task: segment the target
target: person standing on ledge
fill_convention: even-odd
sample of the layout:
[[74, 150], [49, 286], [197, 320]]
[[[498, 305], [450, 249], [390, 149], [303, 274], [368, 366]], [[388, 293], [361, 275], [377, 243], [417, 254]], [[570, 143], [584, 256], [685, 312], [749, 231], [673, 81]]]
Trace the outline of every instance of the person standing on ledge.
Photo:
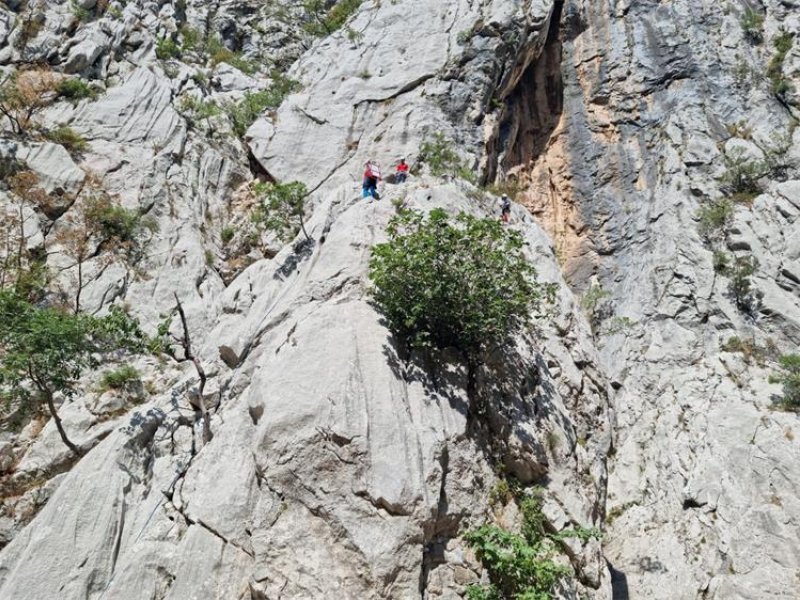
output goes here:
[[511, 201], [509, 197], [504, 193], [501, 197], [501, 219], [504, 224], [508, 224], [510, 221], [511, 205]]
[[362, 190], [362, 197], [365, 198], [371, 197], [378, 201], [380, 197], [377, 190], [378, 183], [381, 177], [379, 167], [370, 159], [365, 165], [365, 169], [363, 177]]

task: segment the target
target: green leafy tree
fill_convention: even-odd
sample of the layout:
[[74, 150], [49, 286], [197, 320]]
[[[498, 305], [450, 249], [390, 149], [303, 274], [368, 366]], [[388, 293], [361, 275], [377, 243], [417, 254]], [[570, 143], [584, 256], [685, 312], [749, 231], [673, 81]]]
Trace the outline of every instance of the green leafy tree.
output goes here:
[[782, 404], [786, 407], [795, 410], [800, 409], [800, 355], [796, 354], [787, 354], [780, 357], [779, 360], [781, 371], [770, 376], [771, 383], [780, 383], [783, 387], [783, 395]]
[[307, 241], [311, 239], [305, 227], [305, 199], [308, 195], [308, 190], [302, 182], [292, 182], [284, 184], [270, 183], [256, 183], [253, 187], [255, 193], [259, 200], [259, 205], [253, 216], [253, 222], [277, 234], [282, 240], [287, 241], [295, 237], [298, 231], [302, 231]]
[[59, 392], [69, 398], [76, 393], [78, 380], [86, 370], [97, 368], [106, 357], [122, 350], [134, 352], [142, 351], [145, 346], [145, 338], [135, 321], [118, 309], [113, 309], [105, 318], [82, 314], [73, 314], [51, 307], [39, 307], [9, 291], [0, 291], [0, 394], [8, 403], [17, 402], [35, 410], [43, 403], [47, 406], [63, 442], [78, 456], [81, 450], [69, 440], [55, 406], [54, 398]]
[[387, 229], [389, 241], [375, 246], [370, 261], [370, 277], [374, 285], [372, 292], [375, 302], [386, 317], [392, 330], [414, 347], [457, 348], [464, 357], [468, 367], [470, 387], [474, 384], [475, 369], [481, 364], [486, 351], [507, 341], [509, 337], [528, 323], [532, 311], [538, 308], [548, 288], [537, 284], [535, 268], [522, 256], [523, 238], [518, 232], [509, 230], [493, 219], [480, 219], [465, 213], [460, 213], [452, 224], [444, 210], [435, 209], [426, 217], [421, 213], [402, 209], [390, 222]]

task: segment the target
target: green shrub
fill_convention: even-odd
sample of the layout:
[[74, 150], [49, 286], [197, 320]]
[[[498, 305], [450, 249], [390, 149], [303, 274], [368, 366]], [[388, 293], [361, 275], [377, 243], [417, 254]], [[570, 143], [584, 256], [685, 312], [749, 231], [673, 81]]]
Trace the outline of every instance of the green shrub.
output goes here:
[[488, 524], [466, 533], [464, 539], [474, 551], [488, 573], [490, 581], [489, 585], [472, 585], [468, 587], [466, 597], [471, 600], [551, 600], [555, 598], [557, 588], [562, 581], [573, 573], [570, 568], [557, 563], [554, 559], [557, 553], [557, 542], [569, 538], [577, 538], [583, 541], [600, 535], [596, 530], [580, 528], [551, 535], [546, 531], [546, 519], [542, 511], [542, 495], [537, 490], [531, 497], [517, 496], [522, 520], [520, 534], [513, 533], [495, 525]]
[[356, 12], [364, 0], [341, 0], [328, 10], [326, 0], [304, 0], [303, 7], [307, 17], [303, 26], [304, 30], [313, 35], [320, 36], [329, 35], [343, 26], [352, 15]]
[[720, 250], [716, 250], [713, 252], [712, 263], [715, 273], [724, 275], [728, 271], [730, 264], [730, 259], [729, 255], [725, 252]]
[[738, 309], [750, 313], [755, 311], [760, 301], [761, 295], [760, 291], [754, 289], [752, 285], [751, 277], [757, 269], [758, 265], [758, 261], [752, 256], [736, 257], [726, 274], [730, 277], [728, 290]]
[[63, 442], [77, 455], [81, 451], [69, 440], [64, 430], [54, 404], [54, 397], [58, 392], [69, 397], [77, 391], [77, 383], [85, 370], [97, 368], [104, 357], [122, 350], [137, 352], [144, 351], [146, 339], [137, 323], [118, 309], [114, 309], [105, 317], [67, 313], [55, 308], [41, 308], [8, 291], [0, 291], [0, 397], [29, 406], [45, 403], [50, 411]]
[[60, 126], [55, 129], [47, 132], [46, 137], [51, 141], [65, 147], [68, 151], [77, 152], [82, 152], [86, 150], [88, 146], [86, 139], [69, 127], [65, 126]]
[[769, 380], [773, 383], [780, 383], [783, 387], [783, 396], [780, 403], [783, 407], [793, 410], [800, 409], [800, 354], [787, 354], [779, 357], [780, 372], [771, 375]]
[[63, 79], [59, 84], [57, 90], [60, 97], [65, 98], [74, 102], [87, 98], [94, 98], [96, 94], [92, 88], [83, 79], [77, 78]]
[[84, 8], [75, 2], [72, 2], [71, 9], [73, 13], [78, 20], [82, 22], [86, 22], [92, 19], [93, 13], [91, 10]]
[[770, 173], [770, 166], [763, 161], [747, 158], [742, 152], [734, 152], [725, 157], [726, 171], [720, 179], [724, 189], [735, 201], [744, 202], [750, 202], [764, 191], [763, 185], [759, 181]]
[[432, 175], [439, 177], [446, 176], [457, 176], [473, 182], [475, 177], [472, 171], [462, 160], [455, 150], [453, 142], [449, 140], [440, 132], [436, 132], [431, 137], [424, 140], [420, 147], [420, 152], [417, 165], [427, 165]]
[[241, 57], [241, 55], [227, 48], [218, 36], [212, 36], [206, 42], [206, 49], [213, 68], [223, 62], [228, 64], [247, 74], [251, 74], [256, 71], [256, 67], [252, 63]]
[[230, 226], [225, 226], [221, 231], [221, 240], [223, 244], [228, 244], [233, 238], [235, 234], [235, 229]]
[[781, 97], [791, 91], [791, 83], [784, 77], [783, 68], [785, 59], [793, 45], [793, 38], [791, 34], [787, 32], [783, 32], [773, 40], [775, 52], [770, 61], [767, 68], [767, 76], [771, 83], [771, 88], [773, 93]]
[[459, 31], [456, 40], [458, 44], [463, 46], [468, 44], [474, 35], [474, 28], [470, 28]]
[[181, 46], [182, 50], [186, 52], [201, 51], [205, 50], [205, 37], [202, 32], [186, 24], [185, 24], [180, 28]]
[[107, 371], [102, 374], [99, 386], [101, 391], [116, 390], [123, 390], [128, 389], [133, 385], [140, 382], [141, 380], [139, 371], [130, 365], [124, 365], [114, 370]]
[[731, 202], [725, 199], [720, 199], [705, 204], [700, 207], [697, 214], [698, 222], [698, 231], [703, 238], [708, 241], [712, 241], [723, 236], [726, 228], [730, 222], [733, 215], [733, 206]]
[[293, 239], [299, 231], [303, 232], [307, 240], [311, 238], [306, 231], [304, 222], [305, 210], [304, 202], [309, 193], [306, 187], [302, 182], [292, 182], [283, 184], [259, 182], [253, 185], [253, 190], [259, 200], [259, 204], [253, 216], [254, 223], [276, 233], [284, 242]]
[[277, 109], [288, 95], [300, 89], [299, 83], [279, 73], [273, 73], [271, 86], [267, 89], [257, 92], [248, 92], [240, 102], [233, 104], [228, 104], [226, 108], [228, 115], [232, 120], [234, 132], [239, 136], [243, 136], [251, 124], [265, 111]]
[[136, 210], [129, 210], [104, 198], [96, 198], [93, 202], [88, 202], [85, 211], [86, 219], [101, 238], [114, 241], [120, 244], [135, 242], [147, 227], [141, 214]]
[[369, 267], [374, 301], [387, 318], [390, 328], [410, 345], [419, 347], [454, 348], [460, 351], [471, 368], [480, 363], [483, 353], [493, 347], [506, 343], [509, 337], [528, 323], [533, 310], [538, 308], [549, 288], [535, 283], [536, 271], [522, 253], [523, 239], [520, 233], [505, 228], [496, 219], [479, 219], [461, 212], [452, 224], [444, 210], [434, 209], [426, 218], [422, 213], [404, 210], [390, 219], [387, 231], [390, 241], [374, 246]]
[[765, 18], [762, 14], [748, 7], [745, 10], [740, 22], [742, 28], [746, 38], [752, 43], [759, 44], [763, 41], [763, 26]]
[[200, 121], [210, 119], [221, 114], [221, 109], [214, 101], [205, 101], [199, 98], [192, 96], [185, 96], [181, 101], [179, 105], [179, 110], [187, 119], [191, 124], [195, 124]]
[[608, 300], [611, 294], [599, 284], [593, 283], [589, 289], [584, 293], [581, 299], [581, 306], [586, 312], [593, 332], [597, 333], [603, 321], [611, 316], [612, 310]]
[[173, 38], [169, 37], [165, 37], [157, 42], [156, 47], [156, 55], [158, 59], [162, 60], [175, 59], [180, 57], [180, 48]]

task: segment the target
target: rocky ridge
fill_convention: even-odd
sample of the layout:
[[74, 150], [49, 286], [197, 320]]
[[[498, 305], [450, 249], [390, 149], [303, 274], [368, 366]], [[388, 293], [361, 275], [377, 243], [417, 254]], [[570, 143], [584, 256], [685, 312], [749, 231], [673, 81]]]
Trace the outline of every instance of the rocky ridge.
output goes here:
[[[190, 403], [194, 371], [141, 359], [150, 391], [126, 398], [91, 391], [59, 409], [70, 432], [90, 452], [76, 464], [50, 423], [34, 422], [0, 448], [6, 545], [0, 554], [0, 596], [12, 598], [325, 598], [456, 598], [482, 569], [458, 536], [490, 514], [489, 496], [500, 472], [547, 487], [545, 512], [554, 530], [577, 524], [605, 528], [604, 543], [564, 548], [577, 576], [564, 598], [781, 598], [792, 594], [798, 568], [795, 415], [772, 410], [779, 387], [766, 383], [770, 369], [721, 348], [733, 334], [791, 352], [798, 342], [797, 151], [794, 92], [776, 96], [758, 73], [772, 57], [771, 41], [783, 31], [798, 32], [797, 7], [789, 0], [765, 2], [762, 44], [746, 40], [739, 3], [597, 3], [547, 0], [437, 3], [365, 2], [340, 31], [318, 40], [302, 29], [301, 3], [79, 3], [88, 16], [64, 2], [10, 3], [0, 10], [0, 63], [7, 72], [39, 60], [90, 81], [97, 98], [53, 104], [41, 116], [48, 127], [67, 124], [87, 139], [88, 150], [72, 155], [56, 142], [6, 137], [1, 157], [24, 162], [51, 195], [80, 194], [90, 172], [112, 194], [158, 221], [144, 265], [97, 268], [83, 298], [88, 311], [123, 302], [149, 328], [181, 297], [210, 383], [203, 393], [212, 408], [213, 441], [203, 446]], [[552, 320], [529, 332], [479, 382], [491, 411], [481, 425], [469, 418], [463, 372], [454, 364], [433, 375], [399, 360], [393, 342], [366, 295], [366, 260], [393, 210], [389, 200], [491, 216], [497, 206], [471, 184], [422, 177], [403, 189], [387, 185], [385, 203], [357, 201], [359, 168], [368, 157], [388, 164], [402, 153], [414, 160], [422, 142], [435, 130], [452, 139], [483, 184], [509, 178], [521, 192], [514, 216], [542, 279], [560, 286]], [[735, 305], [696, 224], [698, 207], [728, 194], [721, 182], [738, 152], [761, 160], [779, 148], [783, 167], [747, 205], [738, 205], [724, 241], [726, 251], [759, 259], [753, 283], [764, 294], [749, 315]], [[241, 223], [246, 185], [256, 177], [303, 181], [314, 191], [309, 244], [277, 245], [234, 258], [221, 237], [227, 223]], [[223, 106], [274, 85], [287, 66], [298, 87], [274, 110], [263, 114], [239, 142], [225, 113], [199, 118], [186, 99]], [[207, 36], [217, 31], [234, 56], [218, 63], [186, 45], [188, 27]], [[30, 245], [42, 245], [60, 224], [33, 212]], [[594, 287], [607, 293], [587, 317], [578, 300]], [[793, 80], [800, 54], [790, 50], [781, 71]], [[179, 56], [163, 58], [169, 35], [184, 43]]]

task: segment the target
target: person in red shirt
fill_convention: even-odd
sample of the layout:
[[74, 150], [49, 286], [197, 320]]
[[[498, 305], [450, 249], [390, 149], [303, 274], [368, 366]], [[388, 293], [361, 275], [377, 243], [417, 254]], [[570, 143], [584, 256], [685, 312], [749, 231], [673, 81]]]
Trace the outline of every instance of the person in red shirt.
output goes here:
[[362, 197], [366, 199], [367, 198], [379, 199], [379, 195], [377, 189], [378, 182], [380, 178], [380, 171], [377, 165], [371, 160], [366, 163], [363, 179], [362, 188]]
[[405, 160], [405, 158], [401, 158], [399, 163], [396, 168], [395, 183], [400, 184], [405, 182], [408, 175], [409, 167]]

